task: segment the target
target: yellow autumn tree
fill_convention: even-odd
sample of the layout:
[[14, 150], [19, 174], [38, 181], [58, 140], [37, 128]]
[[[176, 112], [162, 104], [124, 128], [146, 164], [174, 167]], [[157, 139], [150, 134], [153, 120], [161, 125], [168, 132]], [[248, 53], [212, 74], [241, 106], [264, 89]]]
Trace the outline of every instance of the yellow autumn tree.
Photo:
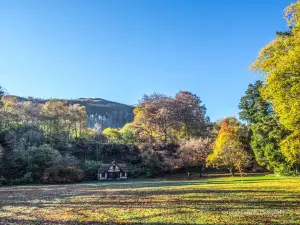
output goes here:
[[215, 142], [213, 146], [213, 153], [208, 156], [207, 161], [207, 166], [212, 166], [216, 168], [227, 168], [233, 176], [236, 169], [242, 177], [243, 173], [243, 169], [248, 166], [251, 161], [251, 156], [245, 150], [243, 145], [239, 139], [237, 132], [237, 127], [229, 126], [229, 120], [225, 119], [222, 123], [221, 129]]
[[263, 98], [273, 105], [274, 111], [279, 116], [279, 121], [284, 127], [290, 131], [290, 135], [280, 143], [281, 150], [291, 165], [298, 171], [300, 167], [300, 161], [299, 157], [300, 153], [300, 145], [299, 143], [300, 133], [300, 53], [300, 1], [295, 2], [286, 8], [284, 16], [290, 29], [288, 32], [277, 32], [277, 37], [260, 51], [259, 56], [254, 62], [251, 67], [252, 70], [260, 72], [265, 75], [265, 85], [261, 90]]

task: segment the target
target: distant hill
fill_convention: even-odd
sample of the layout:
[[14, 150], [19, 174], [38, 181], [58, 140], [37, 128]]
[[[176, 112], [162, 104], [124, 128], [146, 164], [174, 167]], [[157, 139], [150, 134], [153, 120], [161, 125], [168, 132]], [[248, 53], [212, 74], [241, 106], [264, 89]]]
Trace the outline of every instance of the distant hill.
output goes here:
[[[80, 98], [78, 99], [56, 99], [55, 100], [66, 101], [70, 104], [78, 104], [82, 106], [85, 106], [86, 110], [87, 118], [87, 126], [90, 128], [94, 128], [102, 130], [108, 127], [115, 128], [119, 128], [123, 127], [127, 123], [133, 122], [134, 116], [133, 111], [134, 107], [129, 105], [119, 103], [99, 98]], [[17, 97], [19, 101], [31, 101], [39, 103], [43, 103], [50, 100], [54, 100], [54, 99], [40, 99], [34, 98], [28, 97], [30, 98], [25, 98], [17, 96], [11, 96], [13, 97]]]

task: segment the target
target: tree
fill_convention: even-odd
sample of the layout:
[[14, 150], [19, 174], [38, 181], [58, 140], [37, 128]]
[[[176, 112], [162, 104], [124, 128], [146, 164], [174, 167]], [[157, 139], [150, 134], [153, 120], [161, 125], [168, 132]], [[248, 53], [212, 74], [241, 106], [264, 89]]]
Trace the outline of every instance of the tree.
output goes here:
[[66, 119], [68, 126], [69, 132], [73, 137], [77, 138], [81, 136], [82, 134], [82, 133], [86, 127], [86, 114], [85, 107], [78, 104], [73, 104], [75, 105], [69, 105], [68, 107], [68, 111]]
[[121, 137], [121, 142], [124, 144], [135, 144], [137, 139], [137, 135], [131, 123], [127, 123], [120, 131]]
[[58, 101], [54, 100], [52, 101], [48, 101], [43, 104], [41, 108], [42, 122], [42, 127], [44, 131], [47, 135], [59, 134], [65, 137], [65, 139], [68, 139], [68, 135], [67, 132], [69, 128], [66, 118], [68, 113], [68, 107], [66, 102]]
[[264, 166], [268, 169], [277, 173], [283, 174], [287, 172], [287, 163], [283, 154], [280, 149], [279, 143], [288, 133], [284, 127], [278, 122], [278, 118], [274, 112], [273, 113], [272, 105], [262, 98], [260, 91], [264, 84], [260, 81], [256, 81], [255, 84], [250, 84], [245, 94], [241, 99], [239, 106], [240, 112], [240, 118], [248, 123], [251, 129], [252, 133], [250, 145], [254, 153], [255, 158], [259, 165]]
[[274, 40], [261, 50], [259, 55], [252, 65], [251, 69], [262, 73], [266, 76], [265, 81], [266, 85], [261, 88], [262, 98], [272, 104], [274, 111], [278, 117], [280, 124], [290, 131], [290, 133], [280, 145], [283, 147], [282, 151], [285, 156], [287, 156], [288, 160], [294, 167], [298, 167], [297, 158], [298, 154], [293, 154], [298, 150], [291, 147], [287, 147], [287, 143], [291, 146], [298, 146], [298, 135], [300, 128], [300, 115], [299, 111], [300, 107], [300, 30], [300, 0], [295, 3], [293, 3], [285, 9], [285, 17], [290, 31], [286, 33], [278, 33], [276, 39]]
[[206, 115], [206, 107], [202, 103], [202, 102], [198, 96], [188, 91], [181, 91], [176, 94], [175, 99], [178, 110], [176, 114], [177, 119], [181, 122], [182, 126], [183, 136], [188, 138], [193, 137], [203, 137], [207, 135], [206, 131], [208, 121], [209, 123], [209, 119]]
[[141, 140], [146, 140], [150, 143], [156, 142], [160, 142], [165, 144], [170, 143], [176, 143], [181, 138], [188, 139], [194, 137], [204, 136], [207, 134], [206, 129], [206, 124], [209, 119], [205, 116], [206, 112], [205, 106], [201, 104], [199, 97], [187, 91], [178, 92], [175, 98], [169, 97], [159, 94], [145, 95], [134, 111], [135, 115], [133, 126], [137, 130], [140, 135]]
[[294, 132], [290, 135], [280, 143], [280, 145], [281, 151], [286, 158], [289, 163], [295, 167], [295, 171], [297, 176], [299, 175], [300, 165], [300, 132]]
[[80, 137], [86, 127], [86, 115], [85, 108], [79, 105], [80, 104], [69, 105], [64, 101], [58, 101], [54, 100], [52, 101], [48, 101], [41, 105], [41, 126], [44, 131], [47, 135], [59, 135], [66, 141], [72, 138], [76, 138]]
[[0, 86], [0, 109], [2, 106], [2, 100], [1, 102], [3, 95], [4, 97], [4, 90], [2, 86]]
[[7, 129], [9, 126], [16, 125], [22, 122], [22, 106], [18, 101], [16, 97], [13, 97], [5, 96], [1, 98], [1, 122], [2, 128]]
[[237, 169], [242, 177], [243, 169], [249, 165], [251, 161], [251, 157], [245, 150], [243, 145], [239, 139], [237, 133], [237, 128], [235, 127], [229, 126], [229, 120], [224, 120], [222, 124], [220, 132], [214, 144], [212, 154], [209, 155], [207, 159], [209, 165], [217, 168], [224, 167], [228, 168], [232, 175], [234, 175], [234, 171]]
[[99, 168], [101, 164], [101, 162], [100, 161], [90, 160], [85, 160], [82, 164], [83, 169], [85, 170], [86, 178], [88, 178], [90, 180], [95, 180], [97, 177], [97, 173]]
[[251, 146], [254, 152], [257, 163], [262, 166], [266, 166], [267, 169], [279, 174], [284, 174], [289, 173], [288, 169], [288, 165], [284, 156], [281, 151], [280, 147], [280, 143], [286, 135], [286, 131], [283, 126], [278, 123], [278, 119], [274, 116], [268, 116], [264, 117], [262, 121], [251, 126], [251, 129], [253, 133], [251, 139]]
[[197, 139], [192, 139], [183, 141], [180, 145], [179, 151], [180, 159], [181, 164], [186, 167], [197, 166], [199, 166], [200, 177], [202, 177], [206, 164], [206, 160], [208, 156], [211, 152], [211, 140], [207, 138], [203, 139], [204, 138], [201, 138]]
[[4, 150], [1, 144], [0, 145], [0, 168], [2, 168], [2, 163], [4, 152]]
[[59, 152], [57, 150], [53, 149], [48, 145], [47, 146], [46, 144], [39, 147], [35, 147], [35, 146], [28, 148], [28, 150], [24, 152], [23, 159], [27, 164], [27, 172], [31, 172], [34, 180], [40, 180], [45, 169], [51, 167], [54, 162], [57, 158], [61, 156]]
[[133, 124], [138, 131], [141, 135], [141, 139], [145, 139], [142, 137], [146, 137], [151, 144], [154, 141], [162, 142], [163, 143], [174, 142], [175, 136], [174, 138], [173, 132], [175, 127], [179, 127], [179, 123], [175, 120], [174, 99], [161, 94], [155, 94], [149, 95], [145, 95], [138, 105], [134, 111], [135, 117]]
[[252, 134], [251, 130], [249, 126], [249, 125], [241, 123], [236, 117], [226, 117], [225, 119], [221, 120], [217, 120], [217, 121], [213, 123], [212, 136], [215, 140], [218, 137], [219, 133], [225, 132], [223, 131], [229, 128], [227, 127], [235, 127], [236, 129], [237, 134], [245, 149], [248, 153], [254, 156], [253, 152], [250, 145], [251, 134]]
[[103, 131], [103, 135], [111, 142], [115, 143], [119, 143], [121, 142], [121, 138], [122, 138], [119, 130], [117, 129], [111, 128], [107, 128]]
[[262, 121], [262, 119], [266, 116], [273, 114], [272, 108], [271, 104], [266, 101], [261, 97], [260, 90], [263, 86], [263, 82], [261, 81], [257, 81], [253, 84], [249, 84], [248, 89], [247, 89], [245, 94], [241, 99], [238, 107], [241, 110], [239, 114], [239, 118], [244, 121], [246, 121], [250, 124], [254, 124]]

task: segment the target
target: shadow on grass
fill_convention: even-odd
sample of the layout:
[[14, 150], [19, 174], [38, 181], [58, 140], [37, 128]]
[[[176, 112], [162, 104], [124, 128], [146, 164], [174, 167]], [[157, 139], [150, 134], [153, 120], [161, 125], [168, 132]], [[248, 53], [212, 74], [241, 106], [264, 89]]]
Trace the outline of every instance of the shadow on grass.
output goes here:
[[159, 180], [153, 179], [155, 180], [146, 180], [148, 181], [140, 180], [136, 180], [138, 181], [132, 180], [123, 182], [115, 181], [104, 181], [82, 184], [82, 185], [102, 187], [108, 187], [112, 189], [123, 189], [129, 186], [136, 189], [141, 188], [164, 187], [182, 186], [195, 185], [204, 185], [225, 184], [223, 185], [232, 184], [238, 184], [236, 183], [243, 184], [252, 183], [271, 182], [278, 181], [278, 178], [265, 178], [257, 177], [259, 178], [247, 177], [243, 178], [235, 177], [231, 179], [227, 177], [223, 179], [221, 178], [203, 178], [196, 180], [183, 180], [177, 181]]
[[[65, 195], [58, 196], [54, 194], [48, 197], [43, 191], [41, 196], [34, 195], [35, 198], [33, 202], [30, 202], [29, 194], [25, 192], [24, 195], [28, 197], [22, 200], [18, 194], [13, 199], [11, 195], [8, 199], [0, 199], [0, 206], [30, 206], [46, 208], [50, 207], [61, 208], [83, 208], [87, 209], [98, 208], [153, 208], [168, 209], [184, 207], [195, 209], [202, 209], [205, 207], [206, 211], [230, 210], [233, 205], [242, 209], [296, 209], [300, 208], [300, 194], [292, 194], [287, 190], [270, 191], [266, 190], [237, 189], [235, 190], [219, 189], [214, 190], [208, 189], [186, 189], [180, 190], [172, 189], [170, 190], [135, 190], [137, 191], [123, 190], [114, 191], [106, 195], [98, 191], [82, 191], [78, 193], [73, 193], [69, 196]], [[158, 197], [153, 199], [153, 196], [178, 196], [172, 199]], [[55, 198], [60, 198], [61, 202], [52, 202]], [[250, 193], [255, 194], [252, 197], [248, 195]], [[84, 200], [78, 202], [78, 198]], [[70, 202], [70, 198], [75, 200]]]
[[[128, 224], [133, 225], [185, 225], [188, 223], [162, 223], [156, 222], [152, 223], [142, 222], [117, 222], [113, 221], [109, 222], [98, 221], [88, 222], [81, 222], [76, 220], [64, 221], [60, 221], [40, 220], [29, 220], [19, 219], [21, 220], [15, 219], [5, 218], [5, 222], [0, 220], [0, 225], [8, 225], [6, 224], [15, 225], [26, 225], [41, 224], [58, 225], [56, 224], [67, 225], [100, 225], [98, 224], [105, 225], [124, 225]], [[205, 225], [207, 224], [201, 223], [192, 223], [195, 225]], [[221, 224], [223, 223], [219, 223], [217, 224]], [[213, 223], [208, 223], [211, 224]]]
[[[32, 220], [19, 219], [8, 217], [0, 217], [0, 225], [5, 224], [113, 224], [120, 225], [124, 224], [175, 225], [187, 224], [185, 223], [177, 223], [117, 222], [113, 221], [109, 222], [96, 221], [90, 222], [80, 222], [79, 220], [61, 221], [47, 221], [35, 219], [34, 212], [30, 213], [22, 212], [12, 212], [10, 207], [18, 206], [25, 207], [34, 207], [45, 210], [49, 214], [52, 209], [58, 209], [62, 211], [67, 211], [70, 209], [80, 216], [80, 210], [86, 210], [90, 212], [100, 209], [137, 209], [146, 210], [157, 209], [174, 216], [177, 214], [200, 213], [206, 212], [220, 215], [224, 213], [232, 211], [255, 210], [264, 210], [290, 210], [297, 211], [300, 209], [300, 196], [298, 192], [292, 192], [292, 190], [277, 189], [271, 184], [263, 187], [270, 189], [255, 189], [245, 186], [227, 186], [223, 187], [224, 184], [237, 184], [242, 182], [236, 178], [232, 180], [211, 179], [209, 180], [203, 179], [196, 181], [141, 181], [135, 184], [134, 182], [115, 182], [67, 185], [20, 186], [0, 189], [0, 214], [13, 213], [15, 217], [24, 215], [24, 217], [32, 216]], [[250, 179], [245, 179], [243, 184], [268, 181], [278, 181], [278, 179], [268, 178], [252, 178]], [[153, 215], [129, 218], [134, 221], [147, 220], [156, 217], [164, 217], [164, 213]], [[263, 221], [264, 217], [263, 215], [256, 216]], [[282, 224], [272, 220], [272, 224]], [[182, 188], [177, 189], [172, 187], [180, 187], [187, 186]], [[175, 213], [169, 212], [175, 209]], [[209, 185], [206, 187], [201, 185]], [[182, 209], [186, 209], [183, 213]]]

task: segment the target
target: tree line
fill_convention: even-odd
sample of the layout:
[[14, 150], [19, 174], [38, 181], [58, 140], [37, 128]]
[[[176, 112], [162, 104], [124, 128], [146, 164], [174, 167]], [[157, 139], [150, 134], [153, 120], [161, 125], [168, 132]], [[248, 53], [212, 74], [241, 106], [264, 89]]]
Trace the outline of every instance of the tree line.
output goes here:
[[300, 29], [299, 24], [300, 3], [298, 1], [286, 8], [285, 13], [289, 30], [284, 32], [277, 32], [277, 38], [260, 51], [259, 56], [249, 68], [264, 74], [265, 80], [250, 84], [239, 104], [239, 119], [230, 117], [212, 123], [206, 113], [206, 108], [199, 96], [187, 91], [180, 91], [174, 97], [156, 93], [144, 96], [134, 109], [134, 120], [120, 129], [107, 128], [103, 131], [88, 128], [85, 108], [77, 104], [70, 104], [64, 101], [53, 100], [42, 103], [31, 101], [19, 101], [16, 97], [5, 96], [2, 87], [0, 92], [0, 184], [18, 184], [34, 182], [53, 183], [62, 183], [96, 179], [97, 168], [103, 163], [108, 163], [114, 160], [127, 163], [132, 177], [144, 176], [148, 177], [161, 176], [167, 173], [184, 171], [189, 176], [195, 170], [201, 178], [205, 169], [226, 169], [232, 173], [238, 172], [242, 176], [245, 169], [252, 170], [265, 169], [281, 175], [298, 175], [300, 166]]

